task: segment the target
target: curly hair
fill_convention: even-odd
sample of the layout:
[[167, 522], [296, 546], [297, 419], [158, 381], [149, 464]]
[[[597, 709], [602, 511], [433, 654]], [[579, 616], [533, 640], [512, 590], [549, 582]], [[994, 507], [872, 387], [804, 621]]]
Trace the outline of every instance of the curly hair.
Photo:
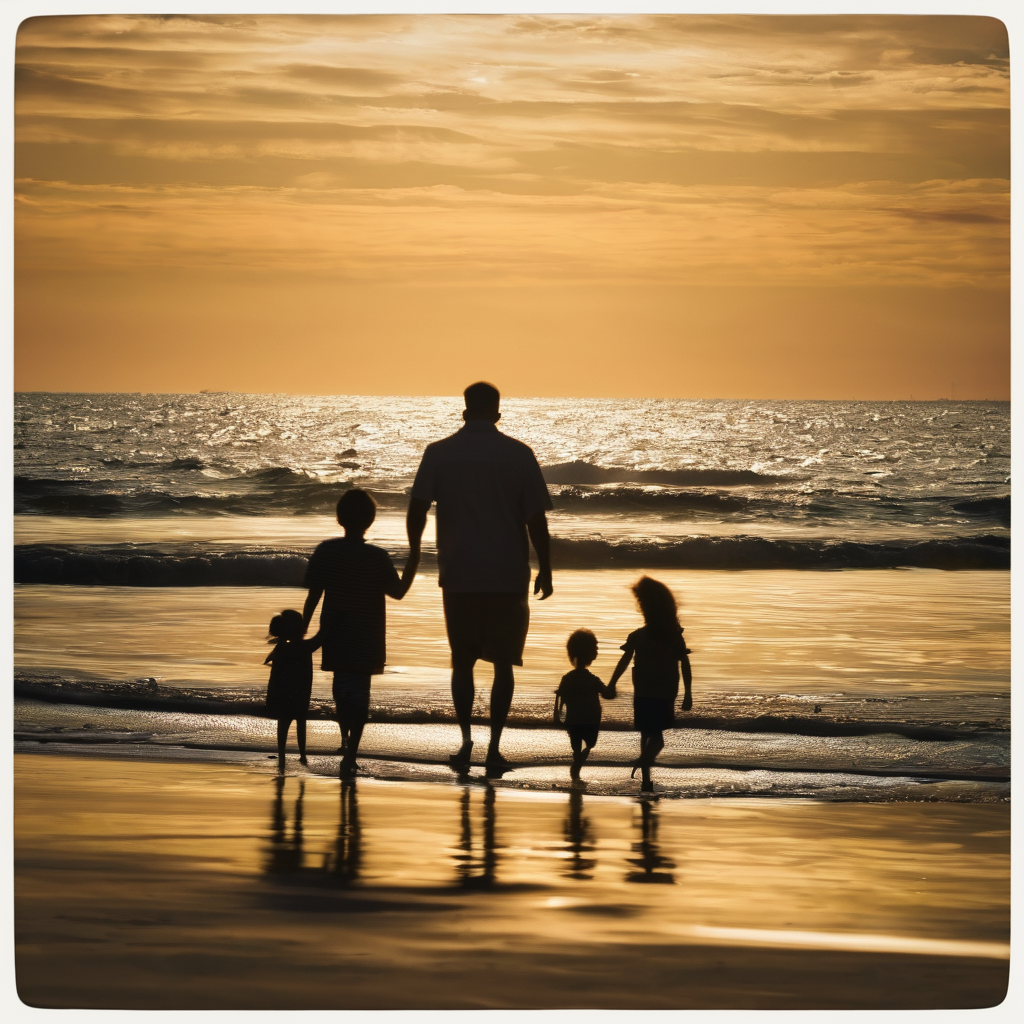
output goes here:
[[591, 664], [597, 656], [598, 648], [597, 638], [592, 631], [585, 629], [577, 629], [569, 636], [566, 646], [568, 656], [571, 662], [579, 667], [585, 667]]
[[661, 582], [644, 575], [631, 588], [644, 618], [646, 627], [655, 638], [667, 642], [673, 640], [682, 633], [682, 628], [678, 620], [676, 600], [671, 590]]

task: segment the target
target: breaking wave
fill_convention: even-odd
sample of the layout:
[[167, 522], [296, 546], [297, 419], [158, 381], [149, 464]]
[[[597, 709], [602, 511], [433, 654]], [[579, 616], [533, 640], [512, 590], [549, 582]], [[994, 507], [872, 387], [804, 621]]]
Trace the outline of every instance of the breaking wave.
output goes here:
[[[121, 481], [103, 480], [86, 481], [14, 477], [14, 514], [35, 515], [67, 515], [91, 517], [139, 517], [177, 514], [258, 516], [271, 514], [331, 513], [341, 493], [353, 485], [349, 482], [312, 479], [309, 475], [286, 468], [273, 468], [239, 476], [211, 481], [207, 487], [175, 491], [153, 486], [130, 486]], [[379, 505], [386, 508], [404, 506], [408, 499], [404, 492], [391, 492], [374, 488], [373, 493]]]
[[795, 481], [793, 476], [779, 477], [771, 476], [747, 470], [713, 469], [644, 470], [625, 467], [603, 467], [579, 460], [542, 467], [544, 478], [549, 484], [592, 485], [615, 483], [649, 484], [687, 487], [700, 486], [727, 486], [760, 485]]
[[[934, 694], [923, 697], [900, 695], [886, 698], [846, 695], [737, 694], [704, 692], [692, 711], [677, 720], [677, 727], [751, 733], [817, 736], [860, 736], [892, 734], [923, 741], [964, 740], [1009, 733], [1009, 695], [962, 693], [944, 697]], [[152, 678], [112, 681], [84, 678], [52, 672], [17, 670], [14, 679], [15, 697], [49, 703], [208, 715], [239, 715], [266, 716], [265, 685], [225, 687], [185, 687], [169, 685]], [[396, 692], [376, 684], [371, 696], [370, 721], [414, 723], [455, 722], [455, 715], [447, 688]], [[507, 724], [519, 728], [552, 729], [550, 700], [518, 693]], [[628, 701], [606, 705], [601, 730], [631, 731], [634, 727]], [[330, 697], [313, 694], [308, 718], [333, 719], [337, 712]], [[487, 722], [484, 708], [474, 712], [474, 721]], [[993, 775], [1007, 774], [1000, 765], [991, 765]]]
[[[809, 493], [778, 486], [783, 478], [757, 478], [770, 486], [738, 492], [710, 482], [707, 474], [702, 487], [646, 483], [608, 484], [550, 483], [555, 510], [576, 515], [592, 512], [676, 516], [686, 518], [714, 517], [744, 522], [775, 520], [844, 523], [945, 524], [952, 526], [969, 516], [980, 530], [1010, 526], [1010, 496], [964, 499], [951, 495], [893, 496], [820, 490]], [[57, 515], [99, 518], [179, 515], [236, 516], [331, 514], [340, 495], [354, 484], [348, 480], [315, 478], [306, 473], [283, 467], [272, 467], [234, 476], [211, 479], [189, 469], [185, 481], [152, 483], [99, 479], [54, 479], [19, 476], [14, 479], [14, 512], [23, 515]], [[408, 501], [407, 488], [399, 481], [359, 482], [371, 491], [382, 510], [404, 511]]]
[[[923, 568], [952, 570], [1007, 569], [1010, 564], [1010, 541], [1005, 537], [987, 535], [943, 540], [866, 543], [826, 540], [784, 540], [755, 537], [693, 537], [667, 543], [641, 542], [614, 543], [596, 539], [551, 539], [554, 568], [595, 569], [605, 568], [758, 569], [828, 570], [862, 568]], [[241, 547], [219, 550], [198, 543], [174, 548], [156, 545], [65, 545], [29, 544], [14, 547], [15, 583], [169, 587], [184, 586], [268, 586], [301, 587], [308, 555], [307, 551]], [[430, 552], [425, 552], [424, 569], [435, 566]]]

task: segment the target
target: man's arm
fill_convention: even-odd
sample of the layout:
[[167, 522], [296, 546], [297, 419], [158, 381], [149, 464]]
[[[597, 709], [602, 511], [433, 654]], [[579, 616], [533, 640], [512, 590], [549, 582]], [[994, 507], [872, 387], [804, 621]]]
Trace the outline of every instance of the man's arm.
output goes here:
[[550, 597], [553, 591], [552, 575], [550, 559], [550, 537], [545, 512], [540, 512], [527, 521], [527, 529], [538, 559], [538, 572], [534, 587], [534, 594], [541, 594], [540, 601]]
[[410, 559], [414, 559], [418, 565], [420, 555], [422, 534], [425, 528], [427, 516], [431, 502], [422, 499], [410, 498], [406, 519], [407, 533], [410, 550]]
[[323, 591], [323, 587], [310, 587], [303, 609], [303, 634], [306, 631], [322, 595]]

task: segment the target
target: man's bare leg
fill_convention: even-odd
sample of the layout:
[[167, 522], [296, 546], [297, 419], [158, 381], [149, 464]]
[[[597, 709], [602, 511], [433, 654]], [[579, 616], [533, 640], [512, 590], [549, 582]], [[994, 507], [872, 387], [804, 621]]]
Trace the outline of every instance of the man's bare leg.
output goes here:
[[503, 762], [499, 747], [501, 735], [507, 719], [514, 692], [514, 673], [512, 664], [494, 663], [494, 680], [492, 685], [490, 709], [491, 729], [490, 741], [487, 756], [487, 762]]
[[451, 690], [456, 715], [462, 735], [462, 745], [459, 751], [449, 759], [453, 764], [468, 765], [472, 747], [471, 720], [475, 694], [474, 669], [475, 659], [453, 663]]

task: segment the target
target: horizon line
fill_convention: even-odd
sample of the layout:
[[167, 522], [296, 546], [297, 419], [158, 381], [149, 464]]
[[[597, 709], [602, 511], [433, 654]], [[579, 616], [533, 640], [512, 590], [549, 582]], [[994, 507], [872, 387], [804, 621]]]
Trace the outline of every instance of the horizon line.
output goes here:
[[[1010, 404], [1012, 398], [954, 398], [941, 396], [932, 398], [846, 398], [759, 396], [729, 397], [719, 396], [613, 395], [558, 395], [516, 394], [501, 392], [501, 399], [599, 400], [704, 401], [788, 401], [912, 403], [919, 404], [942, 402], [982, 402]], [[12, 391], [14, 396], [40, 394], [63, 395], [138, 395], [146, 396], [215, 395], [236, 395], [301, 397], [396, 398], [451, 398], [462, 399], [462, 393], [445, 394], [377, 392], [325, 392], [214, 390], [210, 389], [175, 391], [141, 390], [53, 390], [37, 388]]]

